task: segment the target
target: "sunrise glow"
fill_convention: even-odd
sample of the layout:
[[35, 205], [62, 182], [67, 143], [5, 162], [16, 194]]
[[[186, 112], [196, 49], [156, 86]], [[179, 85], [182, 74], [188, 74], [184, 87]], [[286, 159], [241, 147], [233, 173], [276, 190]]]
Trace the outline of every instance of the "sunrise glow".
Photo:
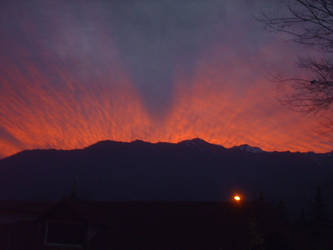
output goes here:
[[[212, 80], [209, 71], [218, 72], [219, 68], [205, 67], [197, 70], [195, 79], [190, 82], [180, 76], [174, 91], [173, 103], [162, 117], [156, 117], [149, 113], [144, 102], [125, 71], [111, 72], [109, 78], [117, 74], [116, 86], [104, 84], [109, 82], [108, 75], [90, 91], [84, 84], [80, 85], [66, 69], [58, 66], [53, 68], [61, 83], [62, 88], [50, 85], [45, 87], [49, 80], [38, 67], [23, 60], [21, 64], [26, 68], [25, 74], [12, 64], [8, 64], [2, 68], [9, 77], [2, 82], [2, 90], [0, 94], [0, 121], [1, 125], [0, 136], [0, 156], [8, 156], [24, 149], [43, 148], [72, 149], [85, 147], [102, 140], [132, 141], [138, 139], [153, 142], [163, 141], [175, 142], [198, 137], [210, 142], [228, 147], [243, 144], [247, 144], [260, 147], [264, 150], [276, 151], [310, 151], [325, 152], [331, 149], [330, 145], [313, 131], [316, 121], [285, 110], [275, 103], [273, 90], [263, 79], [253, 84], [251, 90], [247, 91], [245, 96], [241, 96], [232, 89], [228, 82], [223, 89], [217, 85], [218, 81], [223, 81], [223, 77], [216, 75]], [[259, 111], [257, 107], [267, 107]], [[267, 117], [266, 112], [273, 112]], [[188, 85], [192, 87], [183, 88]]]
[[[125, 1], [91, 0], [0, 0], [0, 184], [0, 229], [6, 240], [0, 240], [0, 249], [45, 249], [54, 245], [70, 249], [87, 246], [91, 249], [137, 249], [154, 250], [161, 245], [165, 249], [303, 249], [308, 246], [332, 249], [333, 210], [310, 212], [315, 208], [321, 208], [323, 202], [332, 209], [333, 196], [325, 195], [333, 190], [330, 178], [333, 174], [333, 15], [333, 0], [292, 0], [288, 1], [244, 0], [183, 0]], [[324, 233], [322, 237], [306, 237], [319, 229]]]
[[[273, 40], [260, 41], [260, 46], [249, 48], [246, 39], [226, 40], [214, 32], [227, 27], [217, 22], [217, 26], [206, 23], [202, 24], [202, 30], [213, 29], [211, 35], [215, 40], [208, 43], [206, 37], [202, 40], [196, 38], [202, 36], [202, 31], [190, 29], [185, 38], [188, 43], [177, 42], [184, 40], [182, 27], [186, 25], [171, 26], [166, 30], [172, 38], [164, 40], [157, 31], [153, 38], [136, 28], [136, 39], [128, 38], [132, 32], [114, 32], [122, 27], [113, 26], [106, 13], [100, 13], [101, 8], [82, 8], [90, 25], [83, 24], [81, 18], [74, 13], [63, 16], [63, 11], [45, 4], [37, 14], [32, 10], [22, 18], [13, 20], [13, 27], [1, 41], [3, 52], [0, 61], [0, 158], [28, 149], [44, 148], [67, 149], [83, 148], [102, 140], [132, 141], [137, 139], [152, 142], [178, 142], [189, 139], [198, 138], [227, 147], [243, 144], [259, 147], [267, 151], [302, 151], [328, 152], [333, 148], [330, 140], [313, 129], [317, 126], [318, 120], [294, 112], [279, 103], [278, 98], [283, 91], [276, 91], [276, 86], [267, 76], [273, 63], [277, 70], [293, 70], [293, 50]], [[242, 26], [231, 29], [235, 36], [250, 36], [262, 32], [260, 27], [254, 26], [255, 32], [243, 30]], [[128, 27], [135, 27], [133, 21], [121, 17], [114, 25], [128, 22]], [[17, 6], [8, 7], [5, 13], [17, 13]], [[191, 13], [190, 20], [200, 23], [196, 13]], [[145, 19], [143, 6], [135, 10]], [[184, 58], [181, 52], [189, 48], [194, 48], [186, 52]], [[156, 53], [151, 49], [161, 45]], [[26, 41], [15, 37], [32, 38]], [[181, 14], [177, 20], [185, 22]], [[11, 25], [3, 24], [5, 31]], [[155, 18], [159, 20], [161, 16], [156, 14]], [[147, 27], [149, 32], [155, 27]]]

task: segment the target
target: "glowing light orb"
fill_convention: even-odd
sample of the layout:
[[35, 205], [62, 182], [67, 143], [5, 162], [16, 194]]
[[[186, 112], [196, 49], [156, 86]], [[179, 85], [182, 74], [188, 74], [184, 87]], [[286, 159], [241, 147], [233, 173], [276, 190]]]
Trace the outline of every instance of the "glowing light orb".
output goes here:
[[237, 202], [239, 202], [241, 199], [242, 198], [238, 195], [236, 195], [232, 198]]

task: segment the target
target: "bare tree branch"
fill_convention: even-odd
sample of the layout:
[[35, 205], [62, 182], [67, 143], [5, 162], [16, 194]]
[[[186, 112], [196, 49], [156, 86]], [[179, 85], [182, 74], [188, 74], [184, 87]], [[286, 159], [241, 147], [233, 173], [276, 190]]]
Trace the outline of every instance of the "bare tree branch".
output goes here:
[[310, 74], [309, 79], [279, 79], [290, 82], [291, 87], [294, 89], [293, 93], [286, 96], [283, 102], [293, 107], [297, 110], [308, 112], [314, 112], [331, 109], [333, 105], [333, 63], [332, 59], [333, 51], [333, 0], [292, 0], [286, 5], [287, 15], [280, 17], [273, 17], [264, 13], [258, 20], [263, 23], [269, 29], [275, 32], [280, 32], [288, 34], [296, 43], [314, 48], [320, 51], [322, 58], [320, 59], [303, 58], [299, 59], [298, 66]]

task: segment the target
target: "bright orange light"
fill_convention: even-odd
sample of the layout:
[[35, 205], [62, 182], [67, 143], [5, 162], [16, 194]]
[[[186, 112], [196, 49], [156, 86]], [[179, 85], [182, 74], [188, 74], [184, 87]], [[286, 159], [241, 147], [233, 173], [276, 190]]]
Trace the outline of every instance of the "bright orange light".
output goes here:
[[238, 195], [236, 195], [233, 197], [235, 201], [239, 202], [241, 199], [242, 198]]

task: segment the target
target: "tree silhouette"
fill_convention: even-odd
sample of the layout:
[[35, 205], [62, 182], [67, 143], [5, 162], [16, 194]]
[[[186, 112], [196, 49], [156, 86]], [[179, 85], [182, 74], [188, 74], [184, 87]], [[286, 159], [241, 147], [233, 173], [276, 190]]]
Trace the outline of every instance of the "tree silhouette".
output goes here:
[[333, 48], [333, 0], [290, 0], [285, 6], [287, 10], [287, 14], [282, 16], [272, 16], [265, 13], [257, 20], [262, 22], [272, 31], [285, 33], [290, 35], [294, 42], [304, 46], [314, 48], [320, 54], [319, 59], [310, 58], [308, 54], [304, 58], [300, 58], [298, 66], [310, 73], [309, 79], [300, 79], [296, 78], [284, 79], [290, 82], [294, 90], [293, 94], [286, 97], [285, 102], [298, 110], [309, 112], [324, 110], [330, 110], [333, 102], [333, 62], [332, 58]]
[[249, 224], [250, 242], [250, 250], [264, 250], [264, 239], [263, 235], [259, 230], [257, 220], [255, 216], [251, 216], [249, 220]]
[[325, 223], [327, 219], [327, 216], [325, 206], [326, 208], [325, 203], [323, 199], [322, 192], [320, 186], [318, 186], [316, 192], [314, 199], [313, 206], [313, 219], [315, 223]]
[[288, 212], [284, 201], [283, 200], [280, 200], [279, 204], [278, 202], [278, 211], [280, 218], [281, 221], [285, 223], [288, 223], [289, 218], [288, 217]]
[[326, 211], [326, 205], [323, 198], [322, 192], [320, 186], [318, 186], [315, 195], [313, 202], [313, 215], [311, 229], [311, 244], [313, 249], [328, 249], [328, 245], [330, 245], [331, 239], [331, 229], [329, 223], [328, 217]]
[[307, 224], [307, 219], [306, 217], [304, 208], [302, 208], [299, 216], [297, 220], [297, 224], [301, 227], [305, 227]]

